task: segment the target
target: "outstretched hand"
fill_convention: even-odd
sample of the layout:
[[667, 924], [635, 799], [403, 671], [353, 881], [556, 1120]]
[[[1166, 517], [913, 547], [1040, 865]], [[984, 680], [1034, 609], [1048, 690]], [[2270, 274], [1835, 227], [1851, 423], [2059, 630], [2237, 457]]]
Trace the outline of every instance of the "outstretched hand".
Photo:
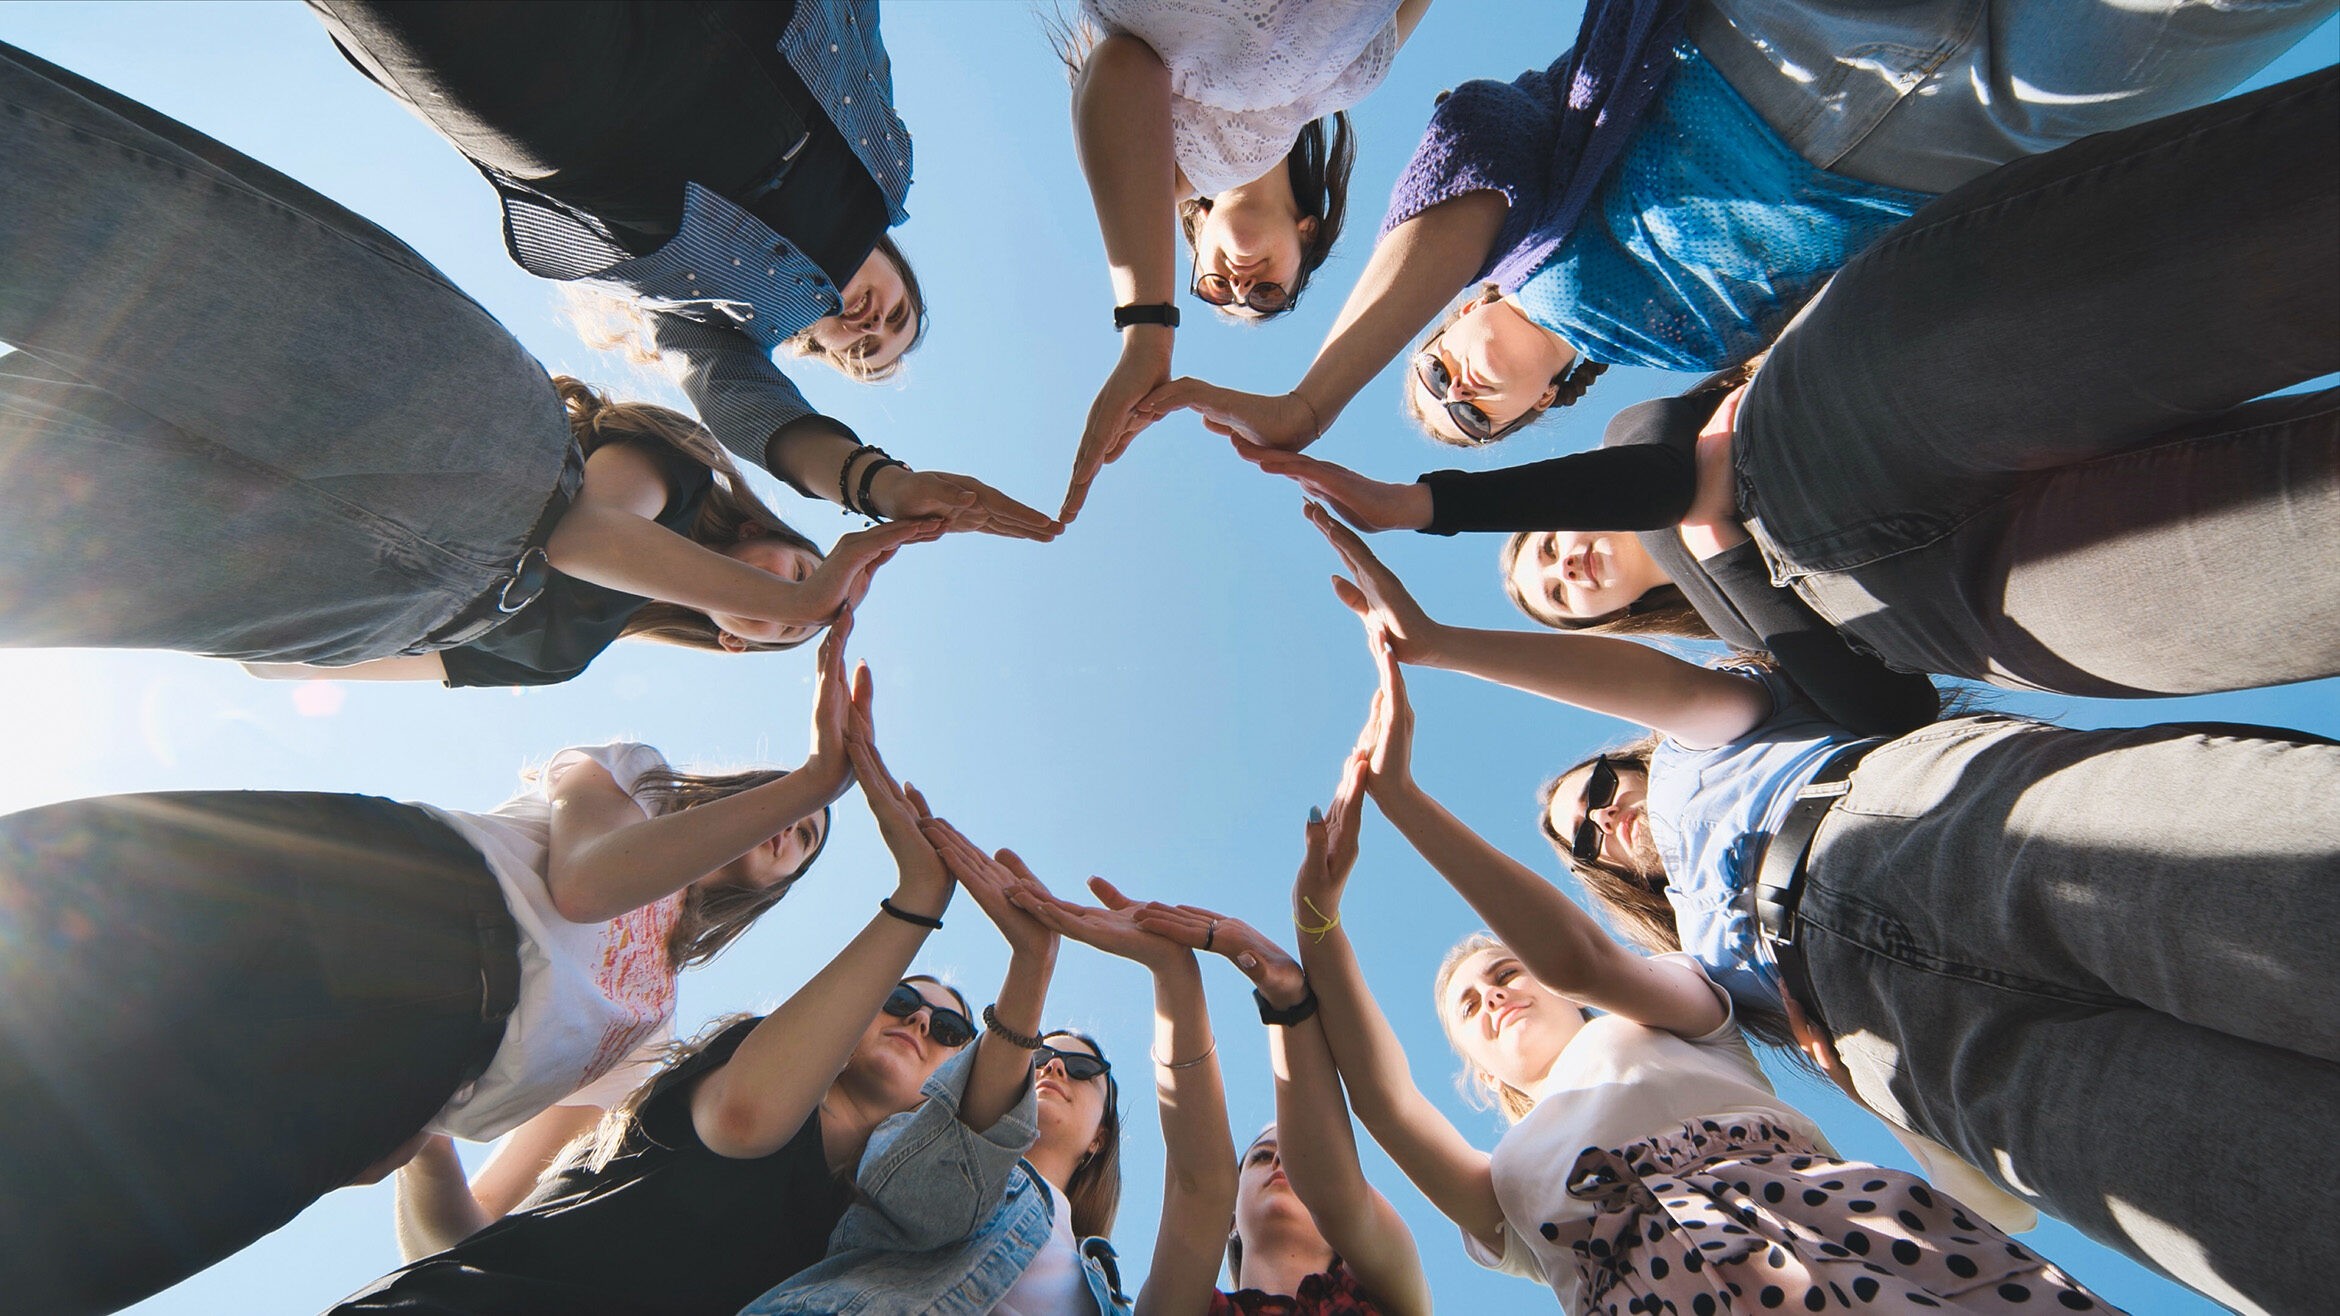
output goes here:
[[1103, 907], [1085, 905], [1040, 891], [1042, 898], [1030, 907], [1039, 920], [1061, 935], [1158, 971], [1192, 959], [1189, 948], [1138, 923], [1137, 915], [1144, 906], [1126, 896], [1102, 877], [1092, 877], [1088, 885]]
[[1306, 979], [1299, 963], [1279, 945], [1246, 922], [1195, 906], [1148, 902], [1138, 908], [1134, 918], [1140, 927], [1193, 950], [1217, 954], [1229, 960], [1277, 1007], [1287, 1007], [1298, 1003], [1307, 993]]
[[849, 761], [883, 839], [899, 868], [899, 893], [918, 901], [911, 911], [937, 917], [942, 906], [947, 904], [952, 884], [948, 870], [922, 832], [922, 824], [931, 817], [923, 797], [896, 781], [882, 760], [875, 743], [873, 682], [866, 663], [856, 666], [845, 741]]
[[1301, 932], [1320, 939], [1337, 924], [1341, 898], [1358, 854], [1362, 809], [1371, 757], [1380, 737], [1379, 713], [1384, 699], [1378, 691], [1356, 747], [1345, 757], [1329, 813], [1312, 809], [1306, 826], [1304, 855], [1294, 883], [1292, 897], [1294, 922]]
[[898, 521], [841, 536], [819, 565], [801, 584], [802, 616], [771, 620], [827, 623], [859, 603], [866, 596], [875, 572], [904, 545], [938, 539], [949, 527], [944, 520], [930, 518]]
[[1373, 480], [1332, 462], [1254, 443], [1236, 434], [1229, 439], [1238, 455], [1269, 474], [1284, 476], [1300, 484], [1310, 498], [1322, 502], [1359, 530], [1372, 533], [1393, 529], [1426, 529], [1432, 522], [1433, 507], [1429, 486], [1418, 483], [1397, 484]]
[[1365, 787], [1376, 794], [1411, 787], [1411, 757], [1414, 717], [1402, 669], [1384, 635], [1369, 638], [1380, 679], [1367, 728], [1375, 741], [1366, 760]]
[[870, 494], [872, 510], [894, 522], [906, 519], [938, 519], [948, 532], [976, 532], [1046, 542], [1061, 532], [1062, 526], [1044, 514], [974, 478], [943, 471], [918, 471], [889, 466], [878, 474]]
[[833, 622], [818, 651], [810, 750], [800, 770], [829, 785], [831, 801], [852, 783], [852, 766], [846, 745], [853, 698], [852, 680], [844, 664], [844, 652], [854, 622], [849, 607]]
[[1379, 631], [1388, 634], [1399, 662], [1426, 661], [1444, 636], [1444, 628], [1428, 616], [1395, 574], [1375, 556], [1356, 533], [1334, 519], [1321, 504], [1311, 502], [1305, 505], [1305, 516], [1322, 532], [1355, 579], [1333, 578], [1334, 591], [1341, 602], [1359, 616], [1369, 632]]
[[1311, 445], [1321, 434], [1318, 415], [1312, 404], [1295, 392], [1271, 396], [1229, 390], [1196, 378], [1183, 377], [1163, 385], [1144, 399], [1142, 410], [1156, 418], [1178, 409], [1194, 411], [1209, 431], [1262, 447], [1295, 453]]
[[1013, 851], [1001, 848], [996, 855], [986, 855], [950, 822], [930, 817], [922, 822], [922, 830], [951, 874], [998, 928], [1014, 953], [1053, 964], [1058, 947], [1058, 934], [1035, 914], [1031, 908], [1049, 896], [1045, 886]]
[[1119, 459], [1138, 435], [1166, 412], [1141, 406], [1150, 395], [1169, 380], [1172, 338], [1167, 327], [1140, 326], [1126, 333], [1121, 357], [1094, 400], [1088, 414], [1059, 520], [1068, 525], [1078, 514], [1103, 466]]

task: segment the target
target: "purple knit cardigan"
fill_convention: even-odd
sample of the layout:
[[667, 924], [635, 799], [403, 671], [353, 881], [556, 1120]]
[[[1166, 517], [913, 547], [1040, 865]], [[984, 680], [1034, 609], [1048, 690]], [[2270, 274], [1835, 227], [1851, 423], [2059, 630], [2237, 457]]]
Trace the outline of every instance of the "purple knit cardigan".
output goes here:
[[1495, 190], [1507, 197], [1511, 209], [1478, 279], [1492, 279], [1509, 292], [1548, 260], [1587, 208], [1603, 176], [1637, 130], [1675, 64], [1671, 51], [1688, 9], [1688, 0], [1588, 0], [1575, 47], [1543, 71], [1531, 70], [1510, 83], [1473, 79], [1442, 98], [1412, 159], [1395, 186], [1382, 234], [1440, 202], [1474, 191]]

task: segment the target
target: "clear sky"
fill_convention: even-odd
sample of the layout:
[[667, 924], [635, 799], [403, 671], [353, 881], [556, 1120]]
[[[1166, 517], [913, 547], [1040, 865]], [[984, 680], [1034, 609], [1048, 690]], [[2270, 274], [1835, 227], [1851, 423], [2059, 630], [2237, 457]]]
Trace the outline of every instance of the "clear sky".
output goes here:
[[[1061, 892], [1104, 873], [1133, 893], [1209, 905], [1292, 939], [1283, 911], [1308, 806], [1325, 801], [1373, 682], [1357, 626], [1325, 586], [1334, 557], [1299, 516], [1296, 490], [1240, 462], [1190, 418], [1160, 424], [1102, 479], [1076, 528], [1048, 547], [965, 535], [908, 550], [881, 573], [854, 637], [877, 676], [880, 740], [891, 764], [982, 845], [1013, 845]], [[794, 764], [804, 753], [811, 653], [736, 657], [621, 644], [571, 685], [526, 691], [450, 691], [433, 686], [261, 684], [223, 663], [169, 653], [0, 651], [11, 755], [0, 775], [0, 812], [87, 794], [179, 788], [338, 789], [485, 810], [561, 746], [624, 737], [656, 743], [679, 765]], [[814, 401], [912, 464], [974, 473], [1046, 509], [1057, 506], [1087, 404], [1117, 353], [1101, 247], [1071, 147], [1065, 82], [1028, 3], [927, 2], [885, 8], [900, 111], [917, 138], [917, 180], [902, 238], [932, 298], [933, 331], [900, 384], [859, 388], [810, 366], [798, 377]], [[552, 369], [680, 403], [663, 383], [581, 345], [562, 318], [557, 291], [509, 264], [488, 187], [455, 153], [347, 66], [299, 5], [0, 5], [0, 36], [189, 122], [388, 226], [495, 312]], [[1177, 368], [1233, 386], [1279, 391], [1298, 379], [1368, 248], [1385, 196], [1441, 88], [1549, 62], [1572, 40], [1580, 8], [1534, 0], [1439, 0], [1360, 120], [1352, 232], [1293, 317], [1248, 331], [1190, 312]], [[1419, 675], [1418, 777], [1470, 824], [1542, 873], [1559, 867], [1536, 833], [1531, 792], [1551, 771], [1628, 732], [1624, 725], [1457, 676]], [[1371, 814], [1347, 922], [1426, 1091], [1487, 1147], [1501, 1126], [1457, 1097], [1427, 989], [1436, 958], [1477, 921], [1389, 827]], [[857, 797], [846, 798], [829, 852], [795, 893], [719, 961], [684, 978], [680, 1023], [776, 1003], [840, 947], [891, 884], [891, 866]], [[248, 1251], [134, 1309], [147, 1316], [317, 1311], [396, 1263], [387, 1186], [338, 1192]], [[1134, 1292], [1158, 1216], [1161, 1150], [1146, 1092], [1150, 992], [1136, 967], [1070, 946], [1061, 957], [1049, 1022], [1094, 1030], [1126, 1076], [1125, 1198], [1117, 1235]], [[1590, 446], [1615, 408], [1687, 385], [1686, 377], [1613, 369], [1580, 406], [1477, 457], [1435, 447], [1399, 420], [1394, 369], [1353, 406], [1323, 452], [1389, 479], [1456, 463], [1512, 464]], [[2089, 726], [2193, 719], [2259, 722], [2340, 734], [2340, 682], [2132, 704], [2004, 696], [1999, 706]], [[1494, 538], [1403, 535], [1376, 543], [1437, 615], [1477, 625], [1524, 626], [1498, 590]], [[1442, 1307], [1453, 1312], [1550, 1310], [1548, 1294], [1470, 1264], [1448, 1226], [1368, 1142], [1367, 1173], [1412, 1222]], [[1248, 1134], [1273, 1114], [1264, 1040], [1238, 975], [1218, 960], [1207, 967], [1236, 1128]], [[2216, 1309], [2051, 1221], [2029, 1241], [2115, 1302], [2139, 1313]], [[921, 959], [983, 1002], [1004, 970], [1005, 946], [965, 899]], [[1817, 1115], [1846, 1154], [1906, 1165], [1879, 1125], [1828, 1089], [1787, 1074], [1782, 1089]], [[773, 487], [775, 505], [823, 543], [859, 521]], [[2296, 75], [2340, 56], [2330, 23], [2271, 72]]]

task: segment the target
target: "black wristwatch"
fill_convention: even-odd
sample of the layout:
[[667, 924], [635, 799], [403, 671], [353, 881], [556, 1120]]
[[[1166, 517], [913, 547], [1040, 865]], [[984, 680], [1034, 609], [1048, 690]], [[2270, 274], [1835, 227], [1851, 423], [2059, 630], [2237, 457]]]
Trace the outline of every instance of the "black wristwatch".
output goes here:
[[1305, 995], [1301, 1000], [1288, 1008], [1276, 1008], [1261, 991], [1255, 988], [1253, 993], [1262, 1024], [1274, 1026], [1291, 1026], [1304, 1021], [1317, 1014], [1318, 1000], [1312, 985], [1306, 985], [1304, 979]]
[[1122, 305], [1115, 308], [1113, 315], [1114, 326], [1118, 330], [1141, 324], [1155, 324], [1175, 328], [1180, 324], [1180, 312], [1175, 304], [1168, 302], [1159, 303]]

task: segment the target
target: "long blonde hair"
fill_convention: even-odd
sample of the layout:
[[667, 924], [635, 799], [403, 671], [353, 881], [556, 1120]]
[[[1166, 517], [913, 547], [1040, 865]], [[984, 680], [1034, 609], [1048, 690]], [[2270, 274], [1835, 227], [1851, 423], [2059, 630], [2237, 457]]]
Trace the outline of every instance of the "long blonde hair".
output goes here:
[[1466, 936], [1445, 954], [1435, 974], [1433, 988], [1434, 1010], [1451, 1045], [1465, 1064], [1455, 1077], [1458, 1091], [1477, 1109], [1496, 1109], [1508, 1123], [1518, 1123], [1535, 1107], [1537, 1098], [1492, 1076], [1463, 1054], [1447, 1018], [1446, 992], [1461, 964], [1476, 953], [1492, 950], [1510, 953], [1507, 944], [1490, 932], [1482, 929]]
[[[665, 446], [710, 469], [714, 480], [687, 535], [696, 543], [721, 550], [746, 537], [771, 537], [821, 558], [820, 547], [781, 520], [750, 488], [731, 459], [704, 427], [678, 411], [648, 403], [615, 401], [582, 381], [560, 374], [551, 379], [564, 405], [573, 437], [587, 457], [600, 448], [616, 442], [639, 442]], [[640, 638], [711, 651], [727, 651], [721, 630], [704, 612], [654, 599], [636, 610], [626, 621], [620, 638]], [[743, 651], [777, 651], [795, 648], [810, 636], [780, 641], [739, 641]]]

